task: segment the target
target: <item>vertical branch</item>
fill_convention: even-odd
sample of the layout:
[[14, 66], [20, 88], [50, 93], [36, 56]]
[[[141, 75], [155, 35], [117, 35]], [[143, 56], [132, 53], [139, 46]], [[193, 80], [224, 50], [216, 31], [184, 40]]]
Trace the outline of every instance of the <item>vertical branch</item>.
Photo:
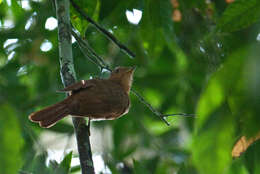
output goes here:
[[[65, 87], [74, 83], [75, 83], [76, 79], [74, 68], [72, 52], [71, 39], [71, 32], [70, 34], [71, 28], [70, 23], [69, 4], [69, 0], [55, 0], [56, 8], [56, 12], [58, 23], [58, 28], [59, 50], [59, 57], [61, 69], [61, 75], [62, 81]], [[94, 174], [94, 169], [90, 144], [88, 133], [88, 128], [85, 123], [85, 120], [81, 118], [73, 118], [73, 123], [76, 136], [79, 155], [82, 173], [83, 174]]]

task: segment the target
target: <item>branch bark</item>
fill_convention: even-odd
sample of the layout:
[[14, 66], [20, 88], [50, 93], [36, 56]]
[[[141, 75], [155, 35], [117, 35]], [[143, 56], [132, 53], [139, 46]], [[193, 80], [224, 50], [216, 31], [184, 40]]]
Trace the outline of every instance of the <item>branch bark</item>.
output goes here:
[[[60, 71], [62, 81], [65, 87], [72, 84], [76, 82], [76, 75], [74, 69], [72, 50], [71, 39], [71, 27], [70, 22], [69, 5], [69, 0], [55, 0], [56, 8], [56, 12], [58, 23], [58, 29], [59, 49]], [[90, 142], [88, 132], [88, 128], [86, 125], [85, 119], [79, 118], [73, 118], [73, 123], [76, 136], [79, 155], [82, 174], [94, 174], [94, 169], [91, 150]]]

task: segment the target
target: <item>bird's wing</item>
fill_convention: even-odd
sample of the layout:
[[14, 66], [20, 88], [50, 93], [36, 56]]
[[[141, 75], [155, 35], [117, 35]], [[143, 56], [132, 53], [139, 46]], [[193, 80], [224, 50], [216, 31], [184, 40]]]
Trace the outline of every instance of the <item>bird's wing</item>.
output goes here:
[[64, 89], [57, 91], [60, 92], [66, 92], [77, 91], [81, 89], [88, 88], [95, 86], [96, 85], [89, 80], [81, 80], [81, 81], [66, 87]]

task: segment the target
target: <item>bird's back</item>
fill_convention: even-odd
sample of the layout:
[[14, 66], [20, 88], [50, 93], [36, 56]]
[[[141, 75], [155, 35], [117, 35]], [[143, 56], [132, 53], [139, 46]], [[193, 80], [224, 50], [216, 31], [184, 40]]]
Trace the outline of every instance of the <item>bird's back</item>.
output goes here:
[[71, 114], [73, 115], [84, 116], [88, 116], [95, 119], [114, 119], [123, 114], [128, 109], [129, 105], [129, 98], [127, 93], [125, 92], [120, 84], [110, 80], [104, 79], [92, 79], [85, 82], [93, 84], [91, 87], [82, 89], [77, 92], [71, 96], [72, 102], [75, 102], [71, 105], [73, 106], [72, 110], [75, 112]]

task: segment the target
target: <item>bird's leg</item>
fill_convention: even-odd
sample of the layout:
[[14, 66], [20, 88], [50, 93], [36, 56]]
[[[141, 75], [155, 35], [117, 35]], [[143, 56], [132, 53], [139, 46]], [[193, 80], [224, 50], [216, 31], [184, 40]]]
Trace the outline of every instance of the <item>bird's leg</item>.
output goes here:
[[88, 126], [87, 124], [88, 130], [88, 135], [90, 136], [91, 135], [90, 130], [90, 123], [91, 119], [89, 117], [88, 120]]

